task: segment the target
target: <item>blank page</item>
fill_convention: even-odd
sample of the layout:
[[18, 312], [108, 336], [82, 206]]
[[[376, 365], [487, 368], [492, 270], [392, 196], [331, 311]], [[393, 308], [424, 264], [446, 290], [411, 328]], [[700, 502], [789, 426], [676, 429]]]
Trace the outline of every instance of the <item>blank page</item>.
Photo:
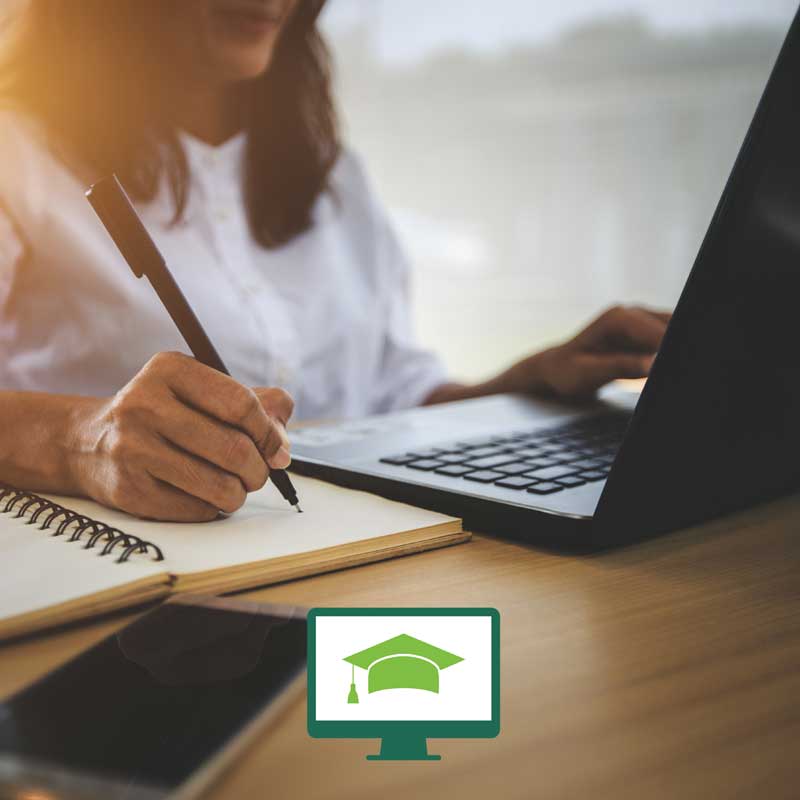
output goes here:
[[170, 523], [145, 521], [100, 506], [90, 501], [68, 498], [56, 499], [76, 511], [159, 545], [166, 555], [162, 567], [174, 574], [185, 574], [230, 567], [309, 552], [389, 535], [433, 528], [430, 534], [461, 531], [460, 520], [302, 476], [291, 475], [304, 513], [299, 513], [282, 498], [270, 481], [258, 492], [250, 494], [244, 506], [234, 514], [206, 523]]
[[66, 607], [79, 603], [84, 609], [80, 616], [104, 610], [120, 605], [114, 599], [126, 595], [140, 594], [147, 588], [147, 595], [152, 595], [156, 586], [155, 595], [169, 593], [169, 578], [164, 562], [154, 562], [150, 556], [135, 555], [123, 564], [116, 563], [114, 555], [99, 556], [100, 547], [87, 551], [81, 542], [68, 542], [68, 535], [53, 537], [51, 531], [43, 531], [9, 515], [0, 514], [0, 563], [4, 564], [2, 590], [0, 594], [0, 637], [10, 636], [42, 626], [32, 620], [47, 608], [47, 625], [60, 624], [76, 617], [75, 610]]

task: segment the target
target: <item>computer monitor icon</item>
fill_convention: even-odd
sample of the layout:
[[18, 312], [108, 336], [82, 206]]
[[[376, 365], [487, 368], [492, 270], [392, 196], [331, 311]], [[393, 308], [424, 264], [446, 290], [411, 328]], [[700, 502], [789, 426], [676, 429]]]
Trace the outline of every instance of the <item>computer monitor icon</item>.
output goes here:
[[490, 738], [498, 735], [500, 729], [499, 644], [499, 612], [491, 608], [315, 608], [308, 613], [308, 732], [314, 738], [382, 738], [380, 753], [366, 758], [380, 760], [437, 760], [441, 757], [427, 753], [427, 738]]

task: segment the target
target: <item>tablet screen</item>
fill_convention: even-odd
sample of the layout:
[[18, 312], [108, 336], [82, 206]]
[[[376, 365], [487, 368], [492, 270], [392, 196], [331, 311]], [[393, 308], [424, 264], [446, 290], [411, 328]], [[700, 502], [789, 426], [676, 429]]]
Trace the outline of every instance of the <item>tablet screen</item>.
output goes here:
[[171, 602], [158, 608], [0, 705], [0, 756], [7, 779], [11, 764], [23, 762], [53, 772], [82, 777], [88, 787], [94, 780], [117, 786], [136, 786], [158, 798], [182, 783], [267, 707], [305, 667], [306, 627], [305, 616], [286, 617]]

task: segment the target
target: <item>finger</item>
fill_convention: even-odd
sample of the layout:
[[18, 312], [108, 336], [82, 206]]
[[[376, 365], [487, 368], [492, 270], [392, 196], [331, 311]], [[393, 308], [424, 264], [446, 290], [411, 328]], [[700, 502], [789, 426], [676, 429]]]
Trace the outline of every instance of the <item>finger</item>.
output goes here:
[[657, 314], [638, 308], [634, 308], [630, 316], [629, 328], [624, 333], [635, 347], [640, 347], [646, 351], [655, 354], [660, 347], [669, 320], [662, 318]]
[[171, 377], [170, 385], [177, 397], [193, 407], [219, 420], [242, 430], [249, 435], [257, 443], [266, 437], [269, 424], [266, 413], [252, 390], [228, 376], [206, 367], [198, 362], [193, 362], [199, 369], [188, 368]]
[[649, 314], [659, 320], [665, 323], [669, 323], [672, 317], [672, 311], [666, 311], [658, 310], [646, 307], [638, 307], [643, 311]]
[[586, 332], [594, 334], [585, 344], [590, 348], [601, 348], [610, 349], [623, 348], [653, 353], [658, 350], [666, 328], [666, 323], [642, 309], [617, 307], [602, 315]]
[[593, 392], [610, 382], [617, 379], [629, 379], [647, 377], [652, 361], [652, 356], [646, 355], [618, 354], [589, 354], [582, 356], [576, 364], [576, 369], [581, 377], [580, 382], [579, 393], [588, 394]]
[[[149, 362], [157, 367], [161, 364], [168, 363], [168, 367], [164, 369], [164, 378], [176, 397], [186, 404], [206, 414], [243, 431], [252, 439], [267, 464], [284, 444], [288, 444], [281, 426], [267, 414], [255, 393], [232, 378], [187, 356], [171, 353], [163, 355], [163, 360], [154, 359]], [[285, 461], [283, 456], [277, 460]]]
[[268, 417], [277, 423], [277, 429], [281, 439], [281, 444], [277, 451], [266, 459], [270, 467], [284, 469], [291, 464], [290, 443], [285, 427], [293, 412], [294, 402], [291, 396], [283, 390], [278, 388], [272, 388], [258, 387], [253, 390], [258, 398]]
[[154, 451], [146, 470], [152, 478], [160, 480], [226, 513], [232, 513], [242, 506], [246, 498], [246, 492], [241, 481], [235, 476], [185, 452], [178, 450], [165, 442], [161, 441], [154, 445]]
[[281, 421], [285, 427], [288, 423], [294, 410], [294, 401], [290, 394], [282, 389], [273, 387], [258, 387], [253, 390], [267, 413]]
[[123, 509], [128, 513], [143, 519], [153, 519], [163, 521], [186, 522], [204, 522], [216, 519], [219, 515], [219, 510], [215, 507], [160, 480], [148, 476], [145, 486], [146, 492], [146, 503], [135, 504]]
[[252, 439], [241, 430], [221, 422], [180, 403], [172, 403], [163, 417], [157, 420], [154, 426], [155, 431], [178, 449], [194, 455], [238, 477], [248, 492], [256, 491], [264, 485], [268, 476], [268, 467]]

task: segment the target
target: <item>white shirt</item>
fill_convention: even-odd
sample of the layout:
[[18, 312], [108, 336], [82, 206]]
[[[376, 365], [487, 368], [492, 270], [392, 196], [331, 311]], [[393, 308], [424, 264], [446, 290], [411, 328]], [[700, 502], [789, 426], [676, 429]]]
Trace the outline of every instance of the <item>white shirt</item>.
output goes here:
[[[249, 234], [239, 176], [245, 142], [244, 133], [216, 148], [184, 135], [192, 179], [184, 221], [171, 226], [172, 209], [165, 186], [153, 202], [136, 207], [182, 289], [234, 378], [250, 386], [279, 385], [295, 396], [297, 419], [348, 418], [416, 405], [447, 378], [441, 362], [414, 342], [409, 305], [409, 266], [355, 156], [344, 152], [332, 171], [332, 190], [317, 199], [312, 228], [278, 249], [263, 249]], [[50, 150], [35, 123], [10, 111], [0, 111], [0, 388], [108, 396], [124, 386], [156, 351], [188, 350], [147, 280], [136, 280], [83, 195], [90, 176], [70, 171]]]

